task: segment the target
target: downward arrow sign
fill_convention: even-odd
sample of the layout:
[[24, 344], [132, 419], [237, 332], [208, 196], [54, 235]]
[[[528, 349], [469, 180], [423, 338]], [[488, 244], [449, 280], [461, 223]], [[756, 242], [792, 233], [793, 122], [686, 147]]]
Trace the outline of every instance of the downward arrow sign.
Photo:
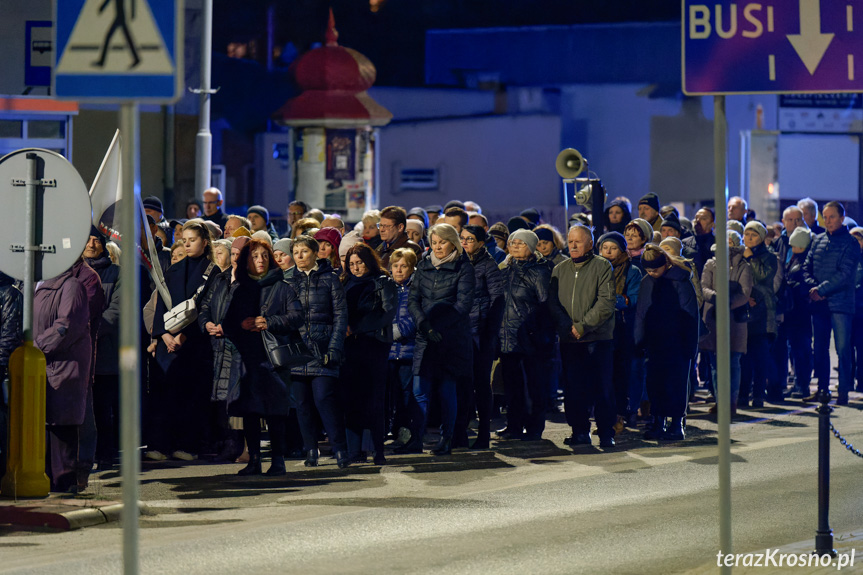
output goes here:
[[814, 74], [834, 36], [832, 33], [826, 34], [821, 34], [820, 15], [820, 0], [799, 0], [800, 16], [800, 34], [786, 35], [811, 75]]

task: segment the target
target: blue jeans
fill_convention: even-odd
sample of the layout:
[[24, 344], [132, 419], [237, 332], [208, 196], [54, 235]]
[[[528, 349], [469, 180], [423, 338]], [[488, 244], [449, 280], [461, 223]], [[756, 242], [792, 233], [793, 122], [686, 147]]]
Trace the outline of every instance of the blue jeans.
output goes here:
[[830, 373], [829, 338], [832, 330], [838, 358], [839, 376], [838, 390], [840, 394], [846, 394], [853, 389], [852, 356], [853, 352], [852, 339], [853, 315], [834, 313], [817, 313], [812, 315], [814, 338], [815, 375], [818, 380], [818, 390], [828, 390]]
[[[421, 441], [425, 433], [429, 402], [433, 386], [433, 379], [426, 377], [414, 375], [413, 390], [414, 397], [411, 436]], [[441, 437], [447, 439], [451, 438], [454, 432], [457, 410], [456, 379], [448, 377], [435, 381], [441, 404]]]
[[[731, 405], [735, 407], [739, 395], [741, 372], [741, 358], [743, 354], [739, 352], [730, 352], [730, 385]], [[717, 357], [715, 352], [701, 352], [709, 355], [711, 369], [712, 389], [715, 397], [718, 378], [717, 373]]]

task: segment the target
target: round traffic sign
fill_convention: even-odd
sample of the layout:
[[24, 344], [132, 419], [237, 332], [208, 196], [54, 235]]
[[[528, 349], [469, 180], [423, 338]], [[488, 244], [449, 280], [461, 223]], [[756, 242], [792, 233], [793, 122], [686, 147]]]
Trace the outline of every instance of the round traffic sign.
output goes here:
[[[34, 280], [39, 281], [56, 277], [70, 268], [80, 257], [89, 238], [92, 215], [91, 204], [87, 188], [80, 175], [68, 160], [58, 153], [46, 149], [28, 148], [19, 150], [0, 158], [0, 230], [0, 271], [19, 280], [25, 280], [26, 206], [27, 185], [30, 174], [30, 162], [37, 161], [37, 176], [35, 226], [36, 263]], [[33, 161], [26, 156], [34, 154]]]

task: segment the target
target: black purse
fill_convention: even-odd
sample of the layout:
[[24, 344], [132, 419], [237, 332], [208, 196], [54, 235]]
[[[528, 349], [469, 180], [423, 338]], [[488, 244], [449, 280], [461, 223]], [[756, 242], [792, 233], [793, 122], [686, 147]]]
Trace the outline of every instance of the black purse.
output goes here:
[[[315, 358], [300, 336], [296, 338], [289, 336], [278, 336], [265, 329], [261, 331], [262, 340], [269, 360], [274, 368], [288, 368], [298, 366], [306, 365]], [[263, 305], [261, 312], [265, 316], [268, 305]]]
[[315, 359], [306, 344], [300, 339], [291, 341], [286, 338], [280, 338], [267, 330], [262, 330], [261, 333], [263, 342], [270, 362], [274, 368], [286, 368], [305, 365]]

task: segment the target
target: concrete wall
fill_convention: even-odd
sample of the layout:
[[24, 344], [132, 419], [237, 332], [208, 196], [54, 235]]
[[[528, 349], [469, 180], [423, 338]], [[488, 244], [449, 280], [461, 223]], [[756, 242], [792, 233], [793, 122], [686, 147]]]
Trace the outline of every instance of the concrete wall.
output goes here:
[[[452, 199], [477, 201], [492, 221], [504, 220], [530, 206], [538, 207], [548, 214], [555, 212], [562, 214], [560, 180], [554, 169], [554, 161], [559, 150], [561, 119], [551, 115], [525, 115], [521, 116], [499, 116], [432, 121], [398, 123], [382, 128], [379, 149], [381, 171], [380, 175], [381, 207], [394, 204], [410, 207], [443, 204]], [[399, 190], [399, 172], [405, 168], [438, 168], [440, 176], [440, 185], [438, 190], [403, 192]]]

